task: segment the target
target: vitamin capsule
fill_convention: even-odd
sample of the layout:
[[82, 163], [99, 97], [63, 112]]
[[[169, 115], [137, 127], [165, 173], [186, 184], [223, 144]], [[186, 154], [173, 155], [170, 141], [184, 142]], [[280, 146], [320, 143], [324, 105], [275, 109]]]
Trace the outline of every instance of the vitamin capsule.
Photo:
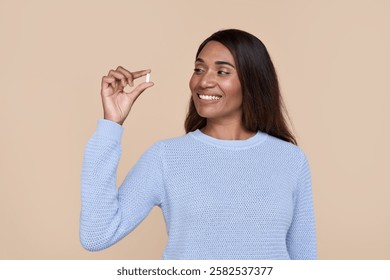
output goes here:
[[150, 73], [147, 73], [146, 77], [146, 81], [147, 83], [151, 81], [151, 77]]

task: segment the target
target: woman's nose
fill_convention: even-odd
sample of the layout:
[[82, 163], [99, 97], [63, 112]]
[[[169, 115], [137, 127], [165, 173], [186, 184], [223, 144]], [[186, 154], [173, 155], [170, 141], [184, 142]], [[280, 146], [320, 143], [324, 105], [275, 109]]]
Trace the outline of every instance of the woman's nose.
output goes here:
[[201, 79], [200, 82], [200, 86], [204, 88], [207, 88], [214, 87], [216, 83], [215, 75], [212, 74], [214, 73], [207, 72], [203, 74]]

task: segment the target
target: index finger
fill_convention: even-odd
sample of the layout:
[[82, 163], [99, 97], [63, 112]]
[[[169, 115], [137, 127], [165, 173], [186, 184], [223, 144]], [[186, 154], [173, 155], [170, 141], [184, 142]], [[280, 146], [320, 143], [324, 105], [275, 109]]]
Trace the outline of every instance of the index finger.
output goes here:
[[146, 75], [152, 71], [149, 69], [145, 70], [144, 70], [133, 72], [132, 71], [133, 78], [136, 79]]

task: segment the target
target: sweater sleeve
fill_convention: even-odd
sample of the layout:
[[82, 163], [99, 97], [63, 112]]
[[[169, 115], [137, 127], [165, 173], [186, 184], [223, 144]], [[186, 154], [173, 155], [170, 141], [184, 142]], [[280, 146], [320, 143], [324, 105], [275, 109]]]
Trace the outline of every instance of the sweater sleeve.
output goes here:
[[132, 168], [119, 188], [116, 185], [116, 173], [121, 154], [121, 139], [123, 131], [123, 127], [113, 122], [106, 120], [99, 120], [97, 130], [88, 142], [85, 148], [81, 176], [81, 204], [80, 227], [80, 240], [83, 247], [90, 251], [96, 251], [104, 249], [116, 243], [132, 231], [148, 214], [153, 207], [161, 204], [164, 196], [163, 176], [162, 163], [159, 142], [147, 150]]
[[317, 249], [316, 234], [315, 219], [313, 205], [311, 178], [310, 170], [307, 158], [303, 154], [303, 162], [294, 196], [294, 209], [292, 223], [288, 231], [286, 240], [287, 244], [287, 248], [291, 259], [317, 259]]

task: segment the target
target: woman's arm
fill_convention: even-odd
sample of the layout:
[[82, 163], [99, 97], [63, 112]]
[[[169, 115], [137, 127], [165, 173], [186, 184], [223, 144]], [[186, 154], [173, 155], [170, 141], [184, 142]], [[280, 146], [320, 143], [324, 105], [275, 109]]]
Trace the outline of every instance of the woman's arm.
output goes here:
[[146, 151], [130, 171], [118, 191], [116, 184], [116, 176], [118, 163], [121, 155], [121, 149], [120, 142], [123, 128], [116, 123], [106, 120], [99, 120], [97, 130], [87, 144], [85, 150], [82, 169], [81, 182], [81, 194], [82, 204], [80, 222], [80, 237], [81, 243], [85, 249], [92, 251], [102, 250], [112, 245], [127, 235], [144, 219], [153, 207], [162, 203], [164, 195], [162, 161], [161, 157], [160, 144], [156, 144]]
[[292, 223], [288, 232], [286, 241], [287, 243], [287, 248], [291, 259], [317, 259], [317, 249], [316, 234], [315, 219], [313, 205], [312, 190], [310, 168], [306, 157], [303, 154], [303, 163], [301, 168], [300, 175], [294, 197], [294, 210]]
[[160, 205], [163, 197], [162, 163], [159, 145], [155, 145], [147, 151], [132, 169], [118, 190], [116, 184], [117, 168], [121, 154], [121, 138], [123, 130], [122, 124], [126, 119], [134, 103], [141, 93], [154, 84], [151, 82], [141, 83], [129, 93], [124, 91], [125, 86], [134, 86], [134, 80], [149, 74], [150, 70], [131, 72], [120, 66], [115, 70], [110, 70], [107, 76], [102, 77], [101, 93], [104, 115], [104, 120], [100, 120], [96, 131], [86, 146], [83, 161], [81, 181], [81, 194], [82, 204], [80, 222], [80, 239], [84, 248], [93, 251], [100, 250], [110, 246], [121, 239], [136, 227], [146, 216], [154, 205]]

